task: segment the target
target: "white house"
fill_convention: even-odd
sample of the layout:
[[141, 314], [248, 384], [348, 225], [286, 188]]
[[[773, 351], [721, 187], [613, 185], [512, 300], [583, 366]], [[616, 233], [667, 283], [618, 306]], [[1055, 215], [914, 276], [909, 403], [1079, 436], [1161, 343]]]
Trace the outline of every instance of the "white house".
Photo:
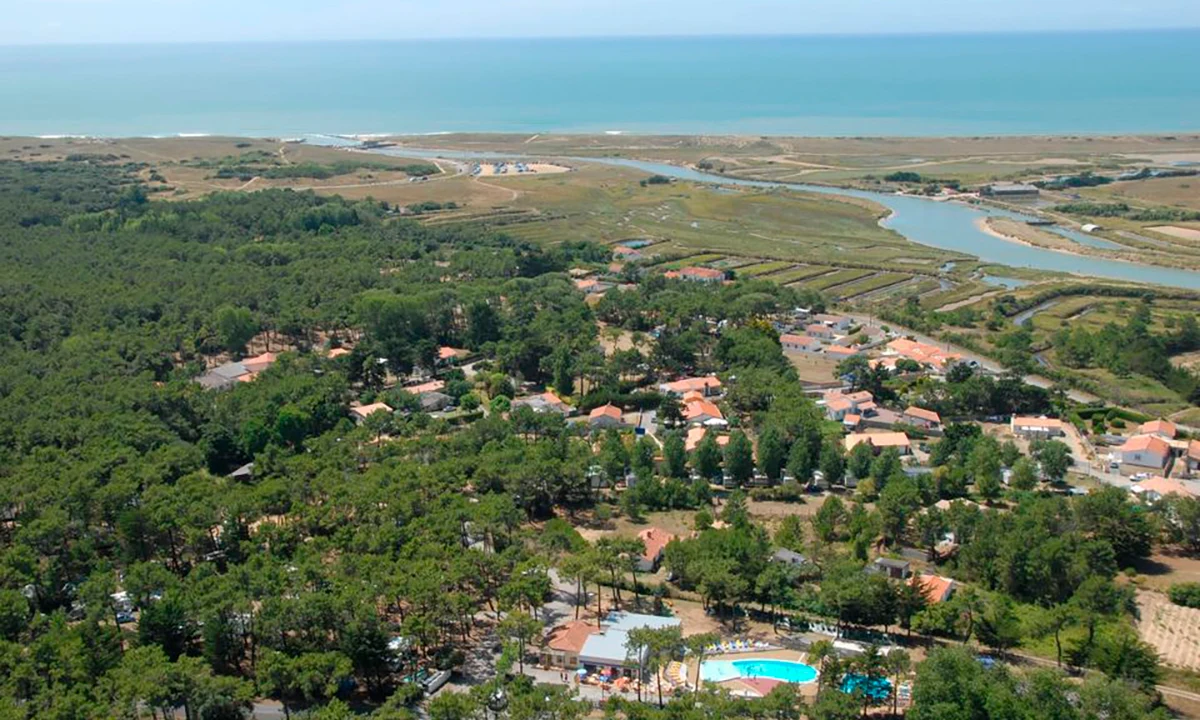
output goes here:
[[1171, 446], [1162, 438], [1156, 435], [1135, 435], [1129, 439], [1117, 449], [1121, 463], [1120, 470], [1122, 474], [1129, 475], [1150, 471], [1161, 474], [1171, 456]]

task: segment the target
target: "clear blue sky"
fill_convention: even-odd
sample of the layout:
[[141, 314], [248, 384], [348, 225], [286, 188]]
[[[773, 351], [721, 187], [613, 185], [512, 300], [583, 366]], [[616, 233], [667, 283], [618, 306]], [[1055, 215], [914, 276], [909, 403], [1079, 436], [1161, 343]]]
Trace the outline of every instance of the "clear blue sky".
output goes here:
[[1200, 27], [1200, 0], [4, 0], [0, 14], [0, 44], [281, 40], [620, 35], [791, 34], [843, 33], [848, 34], [1063, 30], [1108, 30], [1182, 27]]

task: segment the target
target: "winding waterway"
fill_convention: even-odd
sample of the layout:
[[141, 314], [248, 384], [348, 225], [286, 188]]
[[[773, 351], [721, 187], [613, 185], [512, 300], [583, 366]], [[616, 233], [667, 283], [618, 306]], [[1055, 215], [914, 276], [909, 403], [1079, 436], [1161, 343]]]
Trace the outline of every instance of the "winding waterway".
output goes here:
[[[958, 202], [939, 201], [918, 197], [805, 184], [732, 178], [665, 163], [613, 157], [563, 157], [571, 162], [596, 163], [626, 167], [687, 181], [765, 188], [781, 187], [820, 194], [865, 198], [888, 208], [891, 212], [880, 224], [916, 243], [977, 257], [985, 262], [1110, 279], [1200, 290], [1200, 272], [1161, 267], [1053, 251], [1000, 239], [980, 230], [977, 221], [990, 215], [1001, 215], [1023, 220], [1030, 218], [1009, 211], [979, 208]], [[371, 152], [407, 157], [467, 160], [516, 159], [529, 156], [507, 153], [388, 147], [376, 149]], [[1076, 232], [1060, 231], [1069, 238]]]

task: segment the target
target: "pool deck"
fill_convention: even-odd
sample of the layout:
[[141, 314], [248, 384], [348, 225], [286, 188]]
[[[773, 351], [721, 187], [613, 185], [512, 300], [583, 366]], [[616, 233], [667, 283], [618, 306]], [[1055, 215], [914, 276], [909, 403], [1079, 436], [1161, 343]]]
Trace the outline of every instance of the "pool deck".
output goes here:
[[[766, 660], [770, 659], [806, 663], [806, 653], [785, 649], [777, 649], [758, 652], [730, 653], [703, 656], [705, 661]], [[716, 684], [738, 695], [753, 697], [763, 697], [783, 681], [764, 678], [739, 678]], [[810, 699], [815, 698], [817, 690], [817, 682], [796, 684], [802, 696]], [[694, 685], [698, 673], [694, 661], [685, 664], [689, 684]]]

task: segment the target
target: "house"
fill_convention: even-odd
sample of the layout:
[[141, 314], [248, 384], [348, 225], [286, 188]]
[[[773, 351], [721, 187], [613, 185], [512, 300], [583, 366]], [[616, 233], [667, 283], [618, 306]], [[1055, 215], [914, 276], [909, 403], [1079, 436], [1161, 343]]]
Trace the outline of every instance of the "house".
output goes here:
[[1180, 497], [1194, 498], [1198, 495], [1180, 481], [1159, 476], [1155, 476], [1138, 482], [1130, 488], [1132, 492], [1139, 495], [1148, 502], [1153, 503], [1169, 495], [1176, 495]]
[[775, 551], [769, 561], [790, 566], [800, 566], [808, 564], [808, 560], [804, 555], [785, 548], [782, 548]]
[[681, 397], [690, 392], [700, 392], [705, 398], [720, 393], [722, 384], [718, 377], [711, 376], [684, 378], [671, 382], [658, 385], [660, 392]]
[[619, 668], [622, 675], [636, 675], [641, 664], [645, 657], [645, 649], [640, 657], [628, 648], [628, 634], [633, 630], [641, 628], [657, 629], [681, 626], [681, 621], [674, 617], [664, 617], [622, 612], [615, 612], [609, 614], [599, 628], [587, 637], [579, 654], [579, 664], [591, 673], [606, 668]]
[[611, 404], [607, 404], [593, 409], [589, 414], [588, 421], [589, 428], [593, 430], [600, 430], [614, 428], [619, 428], [624, 425], [623, 414], [621, 409]]
[[1189, 440], [1183, 456], [1187, 474], [1193, 474], [1200, 470], [1200, 440]]
[[785, 352], [796, 352], [817, 353], [821, 352], [822, 345], [817, 338], [807, 335], [789, 334], [780, 335], [780, 342], [782, 347]]
[[854, 403], [842, 395], [838, 394], [828, 398], [825, 402], [826, 415], [830, 420], [841, 421], [848, 415], [854, 413], [855, 409]]
[[[703, 438], [710, 430], [704, 426], [699, 425], [688, 428], [685, 438], [685, 450], [690, 453], [697, 447]], [[716, 435], [715, 441], [719, 447], [723, 447], [727, 445], [730, 439], [729, 435]]]
[[865, 433], [851, 433], [844, 438], [845, 452], [850, 452], [857, 445], [864, 442], [870, 444], [876, 453], [888, 448], [896, 448], [901, 455], [911, 454], [911, 445], [907, 436], [902, 432], [869, 432]]
[[343, 346], [329, 349], [326, 354], [326, 358], [333, 359], [350, 355], [352, 351], [350, 349]]
[[847, 414], [842, 419], [843, 430], [844, 429], [850, 432], [855, 432], [862, 426], [863, 418], [860, 414]]
[[984, 197], [992, 197], [1012, 199], [1023, 199], [1036, 198], [1039, 194], [1039, 189], [1035, 186], [1023, 183], [1003, 182], [996, 182], [981, 187], [980, 195]]
[[650, 527], [639, 532], [638, 536], [644, 546], [643, 552], [637, 562], [637, 568], [639, 572], [651, 573], [657, 571], [667, 544], [677, 536], [657, 527]]
[[361, 423], [376, 412], [383, 412], [389, 414], [394, 412], [392, 408], [386, 404], [381, 402], [377, 402], [366, 405], [360, 405], [349, 408], [354, 416], [355, 423]]
[[902, 421], [908, 424], [928, 430], [936, 430], [941, 428], [941, 421], [940, 416], [937, 412], [913, 406], [909, 406], [901, 415]]
[[1043, 417], [1012, 416], [1010, 423], [1010, 429], [1016, 435], [1032, 439], [1043, 439], [1065, 435], [1065, 425], [1061, 420]]
[[850, 328], [852, 321], [849, 317], [830, 314], [819, 313], [812, 317], [812, 322], [827, 326], [839, 332], [844, 332]]
[[437, 365], [442, 366], [453, 365], [471, 355], [471, 350], [443, 346], [438, 349]]
[[[902, 357], [933, 368], [939, 371], [944, 371], [954, 364], [965, 361], [962, 355], [944, 350], [932, 345], [911, 340], [905, 338], [898, 338], [889, 342], [884, 348], [887, 355]], [[972, 365], [977, 364], [971, 361]]]
[[550, 630], [545, 639], [541, 653], [541, 664], [545, 666], [573, 670], [579, 666], [579, 657], [587, 640], [597, 629], [590, 621], [584, 621], [576, 620], [565, 623]]
[[211, 369], [194, 380], [207, 390], [222, 390], [231, 388], [239, 382], [250, 382], [276, 362], [277, 358], [276, 354], [268, 352], [235, 362], [225, 363]]
[[682, 415], [688, 424], [719, 424], [724, 425], [726, 422], [720, 409], [712, 402], [701, 399], [697, 399], [685, 404]]
[[727, 278], [725, 271], [703, 267], [689, 266], [679, 270], [679, 278], [687, 281], [707, 283], [722, 282]]
[[892, 579], [903, 580], [907, 578], [911, 572], [911, 566], [908, 561], [883, 557], [879, 557], [872, 564], [867, 566], [867, 571], [882, 574]]
[[427, 382], [402, 388], [405, 391], [411, 394], [419, 396], [428, 392], [435, 392], [443, 390], [445, 386], [445, 382], [441, 380], [432, 380]]
[[587, 294], [602, 294], [612, 287], [612, 284], [600, 280], [596, 278], [585, 278], [574, 281], [576, 288]]
[[454, 398], [444, 393], [436, 391], [422, 393], [417, 397], [422, 411], [427, 412], [441, 411], [453, 405]]
[[619, 245], [612, 248], [615, 257], [627, 261], [641, 261], [645, 256], [636, 248], [623, 245]]
[[256, 375], [264, 371], [273, 365], [277, 359], [277, 355], [274, 353], [267, 352], [259, 355], [242, 360], [241, 363], [250, 375]]
[[1125, 475], [1130, 475], [1147, 471], [1153, 471], [1161, 474], [1171, 455], [1171, 446], [1162, 437], [1155, 435], [1134, 435], [1118, 448], [1120, 467], [1120, 472]]
[[1177, 434], [1177, 428], [1175, 424], [1167, 420], [1159, 418], [1142, 424], [1139, 429], [1139, 434], [1154, 435], [1169, 439], [1174, 439]]
[[842, 360], [860, 355], [862, 349], [855, 347], [845, 347], [838, 345], [831, 345], [824, 350], [825, 354], [835, 359]]
[[935, 575], [923, 575], [919, 573], [909, 577], [908, 584], [919, 588], [930, 605], [948, 601], [956, 588], [955, 581], [949, 578]]
[[809, 336], [828, 340], [832, 340], [835, 336], [835, 332], [831, 327], [821, 324], [811, 324], [805, 327], [805, 333]]
[[553, 392], [547, 391], [540, 394], [518, 398], [514, 399], [509, 407], [513, 410], [523, 407], [528, 407], [536, 413], [556, 413], [564, 416], [568, 416], [574, 413], [574, 408], [564, 402]]

